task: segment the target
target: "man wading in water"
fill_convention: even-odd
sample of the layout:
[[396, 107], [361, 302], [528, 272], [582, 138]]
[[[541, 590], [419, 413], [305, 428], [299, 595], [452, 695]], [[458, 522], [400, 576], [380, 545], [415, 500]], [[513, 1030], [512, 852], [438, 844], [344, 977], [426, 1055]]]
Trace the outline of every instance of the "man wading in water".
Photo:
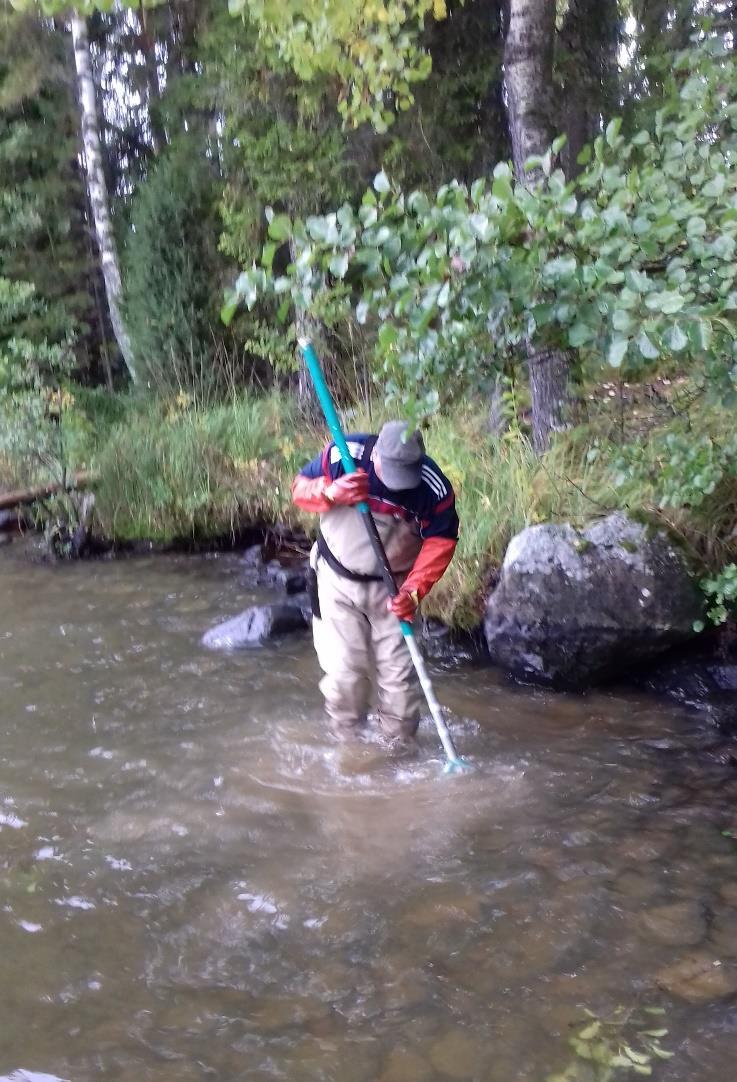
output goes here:
[[[457, 543], [459, 525], [452, 485], [425, 451], [419, 431], [408, 435], [406, 422], [386, 422], [378, 435], [347, 436], [349, 450], [359, 469], [346, 475], [334, 442], [302, 470], [291, 486], [294, 503], [303, 510], [320, 514], [320, 531], [311, 555], [311, 566], [316, 574], [313, 629], [315, 648], [324, 676], [320, 683], [333, 733], [340, 737], [359, 736], [365, 725], [370, 702], [372, 670], [375, 666], [380, 723], [387, 739], [403, 743], [414, 737], [419, 723], [421, 692], [409, 653], [405, 647], [398, 619], [413, 621], [419, 602], [447, 570]], [[374, 517], [399, 589], [393, 600], [387, 596], [363, 522], [354, 505], [366, 500]]]

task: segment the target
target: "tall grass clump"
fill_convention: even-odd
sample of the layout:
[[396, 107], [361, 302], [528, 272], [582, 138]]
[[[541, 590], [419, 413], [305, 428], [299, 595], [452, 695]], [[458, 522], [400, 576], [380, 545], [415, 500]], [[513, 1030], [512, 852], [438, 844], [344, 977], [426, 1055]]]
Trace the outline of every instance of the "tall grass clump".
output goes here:
[[97, 512], [104, 534], [116, 540], [149, 539], [167, 543], [237, 535], [246, 525], [297, 524], [298, 516], [289, 498], [291, 480], [302, 461], [315, 451], [309, 434], [297, 433], [291, 406], [277, 395], [254, 398], [245, 397], [207, 409], [197, 409], [185, 400], [175, 403], [151, 402], [114, 430], [96, 462], [100, 477], [97, 492]]

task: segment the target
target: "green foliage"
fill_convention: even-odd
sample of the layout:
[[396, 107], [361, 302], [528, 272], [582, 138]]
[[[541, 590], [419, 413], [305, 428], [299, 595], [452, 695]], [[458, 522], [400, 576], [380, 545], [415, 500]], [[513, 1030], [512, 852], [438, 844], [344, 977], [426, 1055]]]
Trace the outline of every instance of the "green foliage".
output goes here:
[[164, 391], [191, 386], [193, 371], [200, 371], [214, 351], [217, 340], [218, 263], [215, 250], [215, 191], [209, 166], [188, 151], [187, 142], [161, 157], [133, 200], [131, 230], [124, 251], [125, 316], [138, 366], [152, 385]]
[[85, 195], [79, 172], [79, 145], [77, 108], [69, 83], [65, 43], [50, 25], [32, 17], [5, 10], [0, 21], [0, 275], [18, 282], [31, 277], [41, 304], [28, 311], [18, 333], [31, 342], [64, 343], [73, 335], [78, 365], [83, 370], [96, 367], [100, 345], [91, 279], [92, 264], [85, 223]]
[[[589, 372], [600, 370], [603, 361], [628, 374], [638, 374], [668, 353], [703, 368], [713, 396], [737, 402], [734, 344], [737, 214], [734, 204], [737, 175], [730, 150], [737, 139], [737, 108], [722, 105], [737, 89], [737, 63], [716, 36], [677, 56], [669, 99], [655, 117], [653, 129], [625, 140], [615, 119], [595, 142], [591, 159], [576, 182], [567, 182], [554, 162], [563, 140], [528, 167], [542, 170], [543, 182], [533, 188], [515, 182], [508, 163], [497, 164], [491, 183], [482, 178], [468, 188], [455, 182], [442, 186], [433, 200], [420, 190], [407, 195], [394, 189], [382, 170], [357, 210], [345, 203], [336, 213], [293, 221], [289, 238], [295, 257], [285, 275], [272, 275], [267, 267], [254, 267], [240, 276], [225, 315], [241, 300], [251, 307], [263, 294], [288, 294], [299, 308], [318, 310], [326, 292], [351, 290], [359, 322], [374, 318], [382, 325], [377, 338], [377, 361], [389, 395], [401, 400], [408, 415], [420, 418], [438, 409], [442, 400], [489, 380], [494, 371], [514, 364], [525, 341], [533, 336], [541, 348], [572, 349]], [[271, 237], [278, 245], [285, 237], [281, 219]], [[718, 150], [713, 142], [714, 124], [723, 126]]]
[[549, 1082], [610, 1082], [625, 1073], [650, 1077], [658, 1060], [667, 1061], [674, 1055], [662, 1047], [661, 1040], [669, 1032], [658, 1020], [666, 1012], [660, 1008], [646, 1008], [638, 1009], [618, 1007], [610, 1018], [600, 1017], [588, 1010], [584, 1011], [589, 1018], [577, 1027], [577, 1031], [569, 1041], [577, 1058], [564, 1070], [548, 1077]]
[[[722, 568], [719, 573], [711, 577], [703, 579], [700, 584], [709, 602], [707, 613], [709, 620], [716, 625], [724, 623], [730, 616], [734, 615], [737, 604], [737, 564], [729, 563]], [[703, 625], [695, 629], [701, 630]]]
[[647, 447], [641, 442], [625, 445], [613, 460], [616, 482], [620, 486], [650, 470], [659, 508], [699, 508], [718, 488], [726, 479], [737, 480], [737, 437], [731, 434], [714, 437], [705, 432], [698, 433], [669, 427], [653, 435]]
[[395, 118], [395, 110], [406, 111], [414, 102], [412, 86], [428, 77], [431, 67], [431, 60], [420, 39], [426, 16], [431, 15], [440, 21], [447, 15], [446, 0], [373, 0], [358, 4], [348, 0], [333, 0], [328, 6], [321, 0], [284, 0], [276, 5], [266, 0], [228, 0], [229, 10], [251, 21], [265, 45], [282, 61], [291, 66], [301, 82], [309, 82], [317, 75], [336, 76], [340, 83], [338, 106], [340, 114], [354, 125], [369, 121], [377, 131], [385, 131]]
[[354, 187], [354, 167], [348, 159], [349, 144], [334, 115], [331, 101], [332, 89], [325, 77], [316, 77], [305, 87], [287, 65], [269, 59], [255, 26], [231, 19], [219, 3], [208, 25], [203, 29], [199, 49], [202, 66], [201, 84], [196, 91], [196, 101], [223, 116], [222, 161], [224, 178], [222, 251], [240, 262], [253, 260], [264, 238], [264, 207], [272, 205], [300, 215], [312, 213], [336, 200], [343, 200]]

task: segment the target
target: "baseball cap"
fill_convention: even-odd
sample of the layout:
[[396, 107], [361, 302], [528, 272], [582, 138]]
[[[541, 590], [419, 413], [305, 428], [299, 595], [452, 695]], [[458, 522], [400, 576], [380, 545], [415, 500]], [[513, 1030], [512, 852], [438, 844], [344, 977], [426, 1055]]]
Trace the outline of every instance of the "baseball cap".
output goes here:
[[386, 487], [397, 491], [415, 488], [420, 484], [422, 459], [425, 453], [424, 441], [418, 429], [407, 435], [408, 425], [406, 421], [391, 421], [384, 424], [379, 433], [375, 447], [380, 457], [382, 480]]

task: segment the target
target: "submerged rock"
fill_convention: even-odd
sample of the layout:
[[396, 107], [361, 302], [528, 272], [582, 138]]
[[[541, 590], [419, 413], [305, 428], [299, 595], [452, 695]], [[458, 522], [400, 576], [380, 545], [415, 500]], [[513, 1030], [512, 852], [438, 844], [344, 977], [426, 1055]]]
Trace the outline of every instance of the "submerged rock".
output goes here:
[[482, 625], [470, 630], [455, 630], [435, 619], [422, 619], [420, 638], [425, 654], [435, 660], [444, 662], [467, 661], [474, 661], [486, 658], [488, 654]]
[[699, 951], [689, 955], [678, 962], [660, 971], [656, 976], [656, 983], [666, 991], [693, 1004], [702, 1004], [734, 995], [737, 991], [737, 968], [729, 963], [724, 963], [717, 957], [707, 951]]
[[301, 605], [288, 603], [277, 603], [252, 606], [237, 616], [208, 630], [202, 638], [202, 645], [212, 649], [233, 649], [246, 646], [257, 646], [284, 634], [305, 629], [308, 623]]
[[276, 559], [271, 561], [263, 568], [260, 581], [263, 585], [280, 590], [289, 595], [302, 594], [307, 588], [308, 560], [304, 559], [290, 563], [283, 563]]
[[531, 526], [513, 538], [507, 550], [498, 583], [487, 604], [485, 631], [491, 658], [520, 679], [553, 686], [577, 688], [627, 673], [634, 666], [693, 636], [693, 623], [702, 615], [703, 602], [681, 552], [663, 532], [656, 532], [618, 512], [579, 531], [567, 524]]
[[737, 726], [737, 649], [732, 641], [722, 643], [718, 641], [701, 643], [694, 649], [683, 648], [673, 652], [642, 674], [636, 681], [638, 685], [649, 691], [666, 696], [676, 701], [703, 711], [720, 727], [730, 729]]
[[702, 906], [698, 903], [686, 901], [662, 905], [645, 910], [640, 917], [640, 925], [642, 930], [648, 937], [666, 945], [683, 946], [693, 946], [701, 942], [706, 933], [706, 923]]

